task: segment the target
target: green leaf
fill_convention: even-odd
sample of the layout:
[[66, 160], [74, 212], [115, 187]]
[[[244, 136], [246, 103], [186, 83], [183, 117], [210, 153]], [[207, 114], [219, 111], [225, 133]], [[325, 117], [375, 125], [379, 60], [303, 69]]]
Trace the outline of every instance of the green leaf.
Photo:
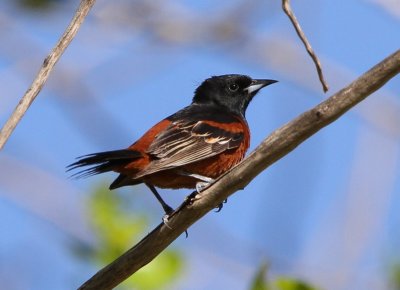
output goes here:
[[141, 269], [133, 276], [126, 281], [126, 285], [129, 286], [128, 289], [132, 289], [132, 288], [145, 290], [158, 289], [164, 289], [167, 284], [171, 282], [173, 277], [176, 277], [183, 267], [183, 260], [180, 253], [177, 251], [170, 250], [164, 252], [151, 263], [147, 265]]
[[[95, 188], [87, 202], [88, 213], [88, 217], [94, 232], [97, 237], [97, 245], [90, 251], [88, 251], [90, 258], [100, 266], [104, 266], [114, 260], [130, 248], [143, 237], [144, 233], [148, 228], [148, 221], [150, 218], [146, 212], [139, 212], [131, 207], [131, 203], [117, 191], [109, 191], [105, 184]], [[166, 288], [164, 287], [170, 283], [179, 276], [183, 267], [183, 257], [179, 251], [169, 249], [165, 251], [153, 261], [141, 269], [116, 288], [119, 289], [129, 289], [148, 290]], [[131, 199], [136, 195], [130, 195]]]
[[319, 290], [303, 281], [292, 278], [286, 277], [280, 277], [275, 280], [274, 285], [275, 287], [276, 285], [276, 289], [283, 290]]
[[390, 270], [390, 275], [391, 289], [396, 290], [400, 290], [400, 263], [398, 262], [393, 264], [391, 269]]
[[303, 281], [292, 278], [286, 277], [280, 277], [273, 281], [268, 281], [267, 276], [267, 272], [268, 268], [266, 263], [263, 263], [259, 268], [256, 273], [252, 281], [251, 285], [250, 290], [319, 290]]
[[267, 264], [265, 263], [263, 263], [259, 268], [251, 284], [251, 290], [269, 290], [270, 288], [266, 280], [267, 268]]
[[56, 1], [54, 0], [20, 0], [18, 1], [21, 6], [27, 9], [31, 9], [36, 10], [42, 9], [41, 10], [50, 8], [50, 7], [56, 3]]

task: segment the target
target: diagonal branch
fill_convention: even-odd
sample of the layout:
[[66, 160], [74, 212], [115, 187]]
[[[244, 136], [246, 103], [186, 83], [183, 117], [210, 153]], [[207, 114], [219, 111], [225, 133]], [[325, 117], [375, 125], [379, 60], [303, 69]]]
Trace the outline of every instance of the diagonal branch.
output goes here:
[[343, 89], [315, 107], [299, 116], [274, 132], [267, 138], [244, 160], [237, 166], [220, 178], [210, 187], [196, 196], [196, 200], [190, 205], [182, 204], [170, 219], [168, 225], [160, 224], [136, 245], [97, 273], [78, 289], [112, 289], [138, 270], [150, 262], [166, 248], [190, 226], [236, 191], [243, 188], [256, 176], [272, 164], [293, 150], [305, 140], [310, 137], [322, 128], [330, 124], [368, 96], [377, 90], [393, 77], [400, 72], [400, 50], [398, 50]]
[[54, 66], [57, 62], [76, 34], [88, 13], [94, 4], [96, 0], [82, 0], [73, 18], [56, 45], [51, 52], [45, 59], [36, 77], [28, 89], [3, 127], [0, 132], [0, 150], [1, 150], [25, 113], [41, 90]]
[[306, 37], [291, 8], [290, 4], [290, 0], [282, 0], [282, 7], [285, 13], [289, 18], [293, 25], [299, 37], [303, 43], [308, 53], [312, 59], [316, 67], [320, 82], [321, 82], [324, 92], [327, 92], [329, 88], [324, 77], [322, 70], [321, 64], [319, 59], [315, 53], [309, 42]]

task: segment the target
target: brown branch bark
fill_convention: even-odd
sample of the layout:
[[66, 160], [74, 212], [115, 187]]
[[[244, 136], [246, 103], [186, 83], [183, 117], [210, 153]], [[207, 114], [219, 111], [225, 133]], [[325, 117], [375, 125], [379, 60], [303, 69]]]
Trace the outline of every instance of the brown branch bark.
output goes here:
[[196, 200], [190, 205], [182, 204], [169, 220], [168, 225], [160, 224], [136, 245], [110, 264], [102, 269], [78, 289], [112, 289], [138, 270], [151, 261], [167, 247], [190, 226], [236, 191], [243, 188], [256, 176], [272, 164], [290, 152], [308, 138], [337, 119], [354, 106], [381, 87], [394, 76], [400, 72], [400, 49], [364, 74], [352, 83], [315, 107], [299, 116], [274, 132], [267, 138], [244, 160], [237, 166], [220, 178], [210, 187], [196, 196]]
[[292, 23], [296, 31], [296, 32], [303, 43], [308, 53], [312, 59], [316, 67], [320, 82], [321, 82], [324, 92], [328, 91], [329, 87], [325, 79], [322, 71], [322, 67], [319, 59], [315, 53], [309, 42], [306, 37], [298, 21], [291, 8], [290, 4], [290, 0], [282, 0], [282, 6], [283, 10], [287, 15]]
[[16, 107], [14, 111], [0, 131], [0, 150], [1, 150], [29, 107], [41, 90], [54, 66], [73, 39], [90, 10], [94, 4], [96, 0], [82, 0], [73, 18], [56, 45], [45, 59], [36, 77]]

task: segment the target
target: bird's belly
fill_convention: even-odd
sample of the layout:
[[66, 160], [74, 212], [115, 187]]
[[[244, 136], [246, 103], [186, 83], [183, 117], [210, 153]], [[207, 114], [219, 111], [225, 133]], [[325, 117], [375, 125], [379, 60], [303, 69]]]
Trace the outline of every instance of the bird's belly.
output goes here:
[[195, 188], [197, 180], [194, 178], [177, 174], [174, 170], [164, 170], [166, 171], [161, 171], [147, 176], [143, 178], [144, 182], [151, 184], [159, 188], [168, 188], [172, 189], [187, 188]]
[[245, 152], [241, 152], [237, 149], [232, 152], [228, 151], [204, 160], [199, 161], [195, 163], [184, 166], [183, 169], [188, 172], [193, 173], [212, 178], [216, 178], [230, 169], [242, 160]]
[[190, 164], [174, 169], [161, 171], [147, 176], [142, 180], [160, 188], [171, 188], [175, 189], [182, 188], [195, 188], [196, 184], [199, 180], [192, 177], [182, 175], [182, 171], [191, 174], [195, 174], [215, 179], [230, 169], [242, 160], [246, 150], [239, 150], [242, 148], [237, 148], [237, 149], [224, 152], [218, 155]]

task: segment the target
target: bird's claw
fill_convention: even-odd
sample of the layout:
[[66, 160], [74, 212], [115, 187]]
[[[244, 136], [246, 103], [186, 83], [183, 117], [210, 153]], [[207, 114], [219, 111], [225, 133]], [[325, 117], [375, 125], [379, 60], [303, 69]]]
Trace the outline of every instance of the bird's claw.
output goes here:
[[197, 182], [196, 185], [196, 189], [197, 193], [200, 193], [209, 186], [210, 186], [211, 183], [209, 182]]
[[169, 223], [168, 225], [170, 216], [169, 214], [165, 214], [162, 219], [163, 223], [170, 229], [172, 229], [169, 225]]
[[223, 204], [226, 203], [227, 203], [227, 199], [224, 200], [224, 201], [217, 206], [216, 207], [217, 210], [215, 212], [217, 213], [221, 211], [223, 207]]
[[[172, 210], [172, 207], [170, 212], [169, 210], [169, 213], [167, 213], [163, 216], [162, 220], [164, 224], [164, 225], [170, 229], [172, 229], [172, 227], [168, 224], [169, 222], [169, 218], [172, 217], [175, 212], [175, 211]], [[188, 238], [188, 232], [189, 231], [185, 230], [185, 238]]]

